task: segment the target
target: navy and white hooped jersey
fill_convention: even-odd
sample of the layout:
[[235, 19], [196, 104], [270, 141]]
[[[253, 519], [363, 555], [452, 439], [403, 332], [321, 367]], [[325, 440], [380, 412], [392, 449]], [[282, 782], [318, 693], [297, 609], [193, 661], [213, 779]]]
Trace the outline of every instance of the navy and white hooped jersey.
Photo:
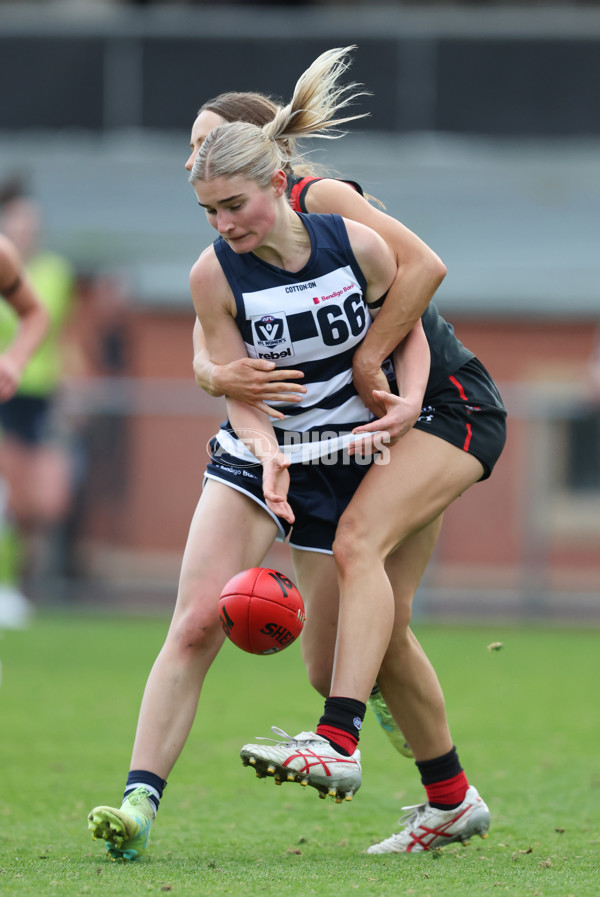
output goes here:
[[[353, 254], [343, 219], [337, 215], [299, 215], [311, 239], [310, 258], [299, 272], [289, 272], [264, 261], [252, 253], [236, 254], [221, 237], [214, 244], [216, 254], [235, 297], [237, 312], [236, 322], [242, 335], [249, 357], [266, 359], [274, 362], [276, 366], [301, 370], [305, 374], [302, 383], [308, 389], [298, 404], [270, 403], [285, 414], [285, 419], [272, 421], [278, 440], [292, 461], [306, 461], [329, 453], [347, 444], [353, 427], [373, 418], [358, 395], [352, 380], [352, 356], [367, 332], [371, 320], [365, 298], [366, 280]], [[222, 427], [217, 438], [227, 453], [251, 461], [252, 456], [244, 445], [238, 441], [228, 424]]]

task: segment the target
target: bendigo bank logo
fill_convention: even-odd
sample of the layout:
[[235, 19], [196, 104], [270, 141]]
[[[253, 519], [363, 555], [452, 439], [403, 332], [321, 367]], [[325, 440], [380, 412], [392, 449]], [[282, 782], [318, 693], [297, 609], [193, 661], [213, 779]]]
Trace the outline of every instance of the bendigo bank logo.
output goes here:
[[258, 357], [270, 360], [275, 360], [292, 356], [294, 354], [284, 312], [274, 314], [266, 314], [252, 318], [253, 335]]

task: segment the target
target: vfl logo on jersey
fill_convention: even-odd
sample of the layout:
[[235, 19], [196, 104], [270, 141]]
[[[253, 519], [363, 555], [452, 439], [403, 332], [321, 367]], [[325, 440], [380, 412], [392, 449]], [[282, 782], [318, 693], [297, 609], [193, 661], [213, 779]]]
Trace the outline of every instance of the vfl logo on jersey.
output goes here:
[[278, 312], [274, 314], [266, 314], [252, 317], [251, 321], [254, 345], [257, 352], [257, 357], [275, 361], [284, 358], [288, 358], [294, 355], [293, 347], [289, 332], [286, 316], [284, 312]]
[[263, 315], [260, 319], [255, 322], [255, 330], [261, 343], [271, 348], [282, 342], [282, 335], [284, 331], [284, 321], [272, 315]]

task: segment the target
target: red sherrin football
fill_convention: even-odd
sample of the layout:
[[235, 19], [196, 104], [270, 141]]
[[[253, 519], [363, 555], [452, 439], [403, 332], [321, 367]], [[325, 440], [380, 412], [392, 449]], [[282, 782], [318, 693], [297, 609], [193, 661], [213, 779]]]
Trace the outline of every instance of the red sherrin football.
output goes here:
[[255, 567], [246, 570], [231, 578], [222, 591], [219, 603], [219, 614], [222, 627], [229, 639], [245, 652], [261, 655], [276, 653], [291, 645], [302, 631], [305, 620], [304, 604], [301, 595], [292, 581], [282, 573], [269, 568]]

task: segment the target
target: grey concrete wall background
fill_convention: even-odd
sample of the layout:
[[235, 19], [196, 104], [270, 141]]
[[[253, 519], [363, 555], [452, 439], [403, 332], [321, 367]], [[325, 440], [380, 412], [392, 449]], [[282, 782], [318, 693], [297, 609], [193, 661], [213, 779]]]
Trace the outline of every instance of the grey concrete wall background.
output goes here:
[[360, 104], [371, 116], [352, 125], [350, 134], [339, 142], [313, 141], [313, 158], [339, 174], [356, 179], [440, 253], [450, 270], [438, 296], [452, 312], [594, 315], [597, 311], [600, 268], [600, 103], [600, 9], [572, 7], [406, 8], [360, 4], [297, 8], [212, 5], [207, 7], [155, 6], [140, 9], [104, 3], [0, 5], [0, 82], [2, 89], [0, 180], [18, 169], [26, 174], [46, 210], [49, 241], [70, 254], [82, 269], [123, 268], [141, 302], [158, 304], [189, 303], [187, 273], [198, 252], [214, 237], [197, 208], [183, 168], [195, 109], [208, 97], [226, 89], [258, 89], [288, 98], [297, 76], [326, 47], [358, 43], [351, 75], [372, 91]]
[[[597, 315], [600, 310], [600, 154], [595, 141], [533, 142], [464, 138], [445, 135], [350, 134], [338, 141], [322, 141], [309, 158], [329, 171], [361, 181], [366, 190], [383, 200], [388, 211], [425, 239], [448, 265], [448, 274], [437, 296], [451, 314], [560, 316]], [[3, 138], [0, 177], [16, 169], [29, 173], [33, 191], [42, 201], [50, 243], [69, 254], [82, 270], [119, 269], [128, 277], [139, 302], [189, 307], [188, 272], [199, 253], [215, 236], [197, 205], [184, 168], [190, 134], [186, 131], [170, 134], [140, 131], [96, 138], [34, 133]]]

